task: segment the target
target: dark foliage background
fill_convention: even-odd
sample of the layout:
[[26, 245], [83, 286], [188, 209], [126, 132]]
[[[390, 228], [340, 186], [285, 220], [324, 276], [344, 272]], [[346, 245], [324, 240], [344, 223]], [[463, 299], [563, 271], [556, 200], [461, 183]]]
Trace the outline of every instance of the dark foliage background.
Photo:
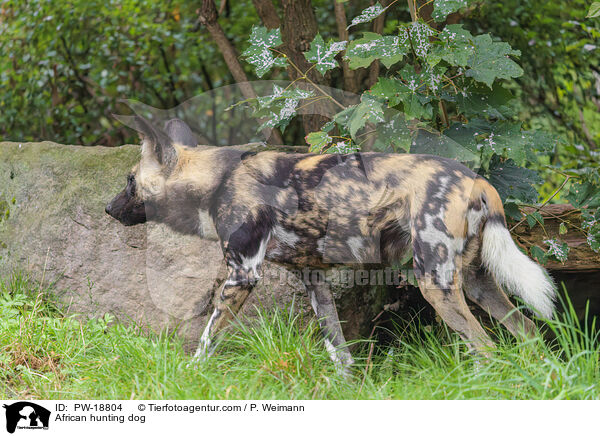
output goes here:
[[[135, 140], [135, 135], [111, 117], [110, 112], [119, 112], [119, 99], [135, 99], [154, 107], [168, 108], [210, 89], [235, 82], [221, 54], [205, 27], [196, 25], [201, 2], [150, 0], [142, 3], [131, 0], [79, 0], [50, 2], [43, 0], [2, 0], [0, 4], [0, 136], [5, 140], [52, 140], [57, 142], [112, 146]], [[459, 20], [475, 34], [487, 32], [505, 41], [522, 52], [519, 63], [525, 72], [512, 87], [519, 101], [518, 115], [528, 128], [542, 128], [565, 137], [569, 143], [596, 147], [600, 139], [600, 50], [597, 46], [600, 33], [599, 19], [585, 19], [591, 2], [581, 0], [548, 2], [540, 0], [508, 0], [502, 2], [482, 1]], [[247, 39], [253, 25], [259, 24], [260, 20], [251, 1], [227, 1], [218, 21], [239, 53], [247, 47]], [[314, 0], [313, 4], [321, 34], [326, 40], [337, 33], [332, 1]], [[411, 21], [408, 7], [403, 4], [389, 11], [384, 25], [391, 32], [399, 23]], [[370, 3], [366, 1], [345, 2], [347, 17], [355, 16]], [[302, 135], [290, 129], [285, 138], [289, 142], [301, 143]], [[242, 63], [249, 80], [256, 78], [250, 65]], [[334, 75], [331, 85], [343, 87], [342, 78]]]

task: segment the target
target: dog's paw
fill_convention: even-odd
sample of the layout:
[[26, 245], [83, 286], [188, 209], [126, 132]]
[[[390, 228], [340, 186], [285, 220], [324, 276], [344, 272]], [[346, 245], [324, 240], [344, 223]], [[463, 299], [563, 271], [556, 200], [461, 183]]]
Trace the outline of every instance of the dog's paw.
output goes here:
[[195, 354], [192, 358], [190, 362], [186, 366], [186, 368], [193, 368], [197, 369], [200, 365], [208, 361], [214, 352], [215, 348], [213, 345], [211, 348], [210, 344], [204, 344], [198, 348]]

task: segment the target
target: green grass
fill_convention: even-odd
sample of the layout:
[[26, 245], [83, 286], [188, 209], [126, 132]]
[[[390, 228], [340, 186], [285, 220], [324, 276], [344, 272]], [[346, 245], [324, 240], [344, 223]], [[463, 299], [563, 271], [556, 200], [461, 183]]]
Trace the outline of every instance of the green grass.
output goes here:
[[556, 337], [550, 341], [539, 336], [524, 343], [515, 342], [502, 328], [494, 328], [499, 348], [488, 362], [466, 352], [465, 345], [442, 325], [423, 326], [405, 321], [398, 324], [392, 331], [396, 338], [392, 346], [380, 347], [365, 341], [358, 344], [355, 353], [357, 364], [349, 380], [341, 377], [329, 359], [314, 321], [301, 319], [291, 310], [260, 311], [257, 319], [233, 326], [210, 359], [194, 368], [187, 367], [192, 357], [184, 352], [183, 342], [176, 335], [147, 333], [137, 326], [127, 326], [114, 322], [107, 316], [102, 319], [85, 321], [73, 316], [64, 316], [57, 305], [24, 277], [17, 275], [0, 282], [0, 380], [3, 398], [84, 399], [427, 399], [586, 399], [599, 397], [599, 340], [594, 328], [587, 323], [579, 323], [568, 303], [566, 312], [546, 326]]

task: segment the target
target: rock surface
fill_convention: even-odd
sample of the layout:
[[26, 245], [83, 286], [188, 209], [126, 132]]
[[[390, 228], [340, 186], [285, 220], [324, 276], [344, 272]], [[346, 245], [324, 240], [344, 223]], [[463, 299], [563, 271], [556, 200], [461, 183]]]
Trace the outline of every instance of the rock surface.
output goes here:
[[[49, 142], [20, 144], [0, 142], [0, 203], [5, 211], [0, 226], [0, 277], [17, 270], [24, 270], [37, 280], [53, 284], [52, 289], [72, 311], [98, 317], [110, 312], [121, 320], [130, 320], [155, 329], [178, 326], [180, 332], [190, 339], [197, 339], [212, 311], [213, 284], [216, 278], [223, 275], [222, 254], [217, 242], [177, 234], [162, 224], [148, 224], [126, 228], [104, 213], [105, 204], [125, 185], [126, 174], [139, 158], [139, 146], [131, 145], [116, 148], [69, 146]], [[310, 311], [304, 289], [298, 280], [287, 275], [280, 281], [282, 268], [266, 264], [263, 274], [271, 279], [257, 287], [244, 307], [243, 313], [250, 317], [257, 306], [288, 305], [294, 300], [297, 310]], [[348, 339], [370, 332], [370, 320], [382, 305], [374, 304], [378, 297], [372, 292], [346, 291], [337, 294], [340, 318], [348, 321], [344, 326]]]

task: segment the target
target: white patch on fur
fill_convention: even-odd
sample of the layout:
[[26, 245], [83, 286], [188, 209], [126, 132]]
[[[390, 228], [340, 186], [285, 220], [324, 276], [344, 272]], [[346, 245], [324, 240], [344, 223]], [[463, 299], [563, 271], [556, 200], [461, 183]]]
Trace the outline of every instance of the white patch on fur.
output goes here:
[[[440, 244], [446, 247], [447, 255], [446, 259], [443, 263], [434, 266], [438, 267], [435, 272], [441, 288], [448, 288], [453, 281], [455, 271], [457, 266], [455, 264], [456, 254], [462, 251], [464, 247], [464, 238], [453, 238], [435, 227], [434, 223], [437, 218], [444, 222], [445, 207], [441, 207], [435, 215], [425, 214], [425, 228], [419, 232], [419, 238], [430, 245], [433, 251]], [[439, 178], [440, 189], [433, 197], [443, 199], [447, 189], [450, 178], [446, 176]], [[425, 273], [432, 272], [434, 265], [424, 265], [426, 270]]]
[[349, 247], [354, 258], [360, 262], [363, 258], [362, 253], [364, 246], [364, 241], [362, 237], [355, 236], [348, 238], [347, 243]]
[[444, 176], [439, 178], [438, 183], [440, 187], [439, 191], [432, 197], [437, 198], [443, 200], [445, 195], [450, 177], [448, 176]]
[[241, 256], [242, 261], [242, 265], [245, 271], [252, 271], [257, 279], [259, 277], [257, 269], [262, 263], [264, 259], [268, 242], [269, 242], [271, 236], [270, 232], [261, 242], [257, 252], [254, 256], [249, 257]]
[[322, 254], [324, 254], [325, 250], [326, 239], [325, 237], [317, 240], [317, 251], [318, 251]]
[[311, 291], [309, 291], [310, 297], [310, 302], [314, 312], [317, 317], [318, 315], [318, 304], [315, 293]]
[[480, 225], [485, 215], [486, 217], [488, 212], [486, 207], [482, 205], [483, 206], [480, 210], [476, 210], [471, 208], [468, 209], [467, 214], [468, 232], [468, 236], [471, 237], [478, 233]]
[[200, 339], [199, 345], [194, 356], [194, 359], [202, 359], [206, 358], [210, 356], [210, 347], [212, 342], [210, 336], [210, 331], [215, 320], [219, 314], [219, 310], [215, 309], [212, 314], [206, 326]]
[[338, 354], [338, 350], [337, 349], [329, 340], [325, 338], [324, 343], [330, 357], [337, 367], [338, 366], [343, 366], [343, 361]]
[[[337, 366], [341, 367], [343, 362], [338, 355], [338, 351], [334, 345], [326, 338], [324, 338], [324, 343], [329, 355], [332, 360]], [[310, 302], [314, 312], [317, 317], [319, 316], [318, 305], [318, 303], [315, 292], [309, 291], [310, 295]]]
[[[434, 219], [443, 217], [444, 207], [438, 215], [425, 215], [425, 220], [426, 226], [419, 234], [420, 239], [430, 245], [433, 251], [437, 250], [437, 245], [441, 244], [446, 247], [447, 255], [445, 261], [437, 265], [436, 274], [441, 288], [448, 288], [453, 281], [455, 271], [457, 266], [455, 265], [456, 255], [462, 251], [464, 247], [464, 238], [452, 238], [442, 231], [438, 230], [433, 224]], [[425, 265], [426, 272], [432, 272], [427, 269], [432, 269], [433, 265]]]
[[502, 224], [495, 222], [489, 222], [484, 226], [481, 252], [483, 263], [499, 284], [504, 286], [508, 292], [519, 297], [526, 303], [534, 308], [538, 315], [548, 318], [552, 318], [556, 293], [555, 285], [544, 269], [520, 251], [512, 239], [509, 232]]
[[282, 226], [276, 225], [273, 229], [273, 235], [277, 240], [290, 247], [293, 248], [300, 239], [298, 235], [293, 232], [285, 230]]

